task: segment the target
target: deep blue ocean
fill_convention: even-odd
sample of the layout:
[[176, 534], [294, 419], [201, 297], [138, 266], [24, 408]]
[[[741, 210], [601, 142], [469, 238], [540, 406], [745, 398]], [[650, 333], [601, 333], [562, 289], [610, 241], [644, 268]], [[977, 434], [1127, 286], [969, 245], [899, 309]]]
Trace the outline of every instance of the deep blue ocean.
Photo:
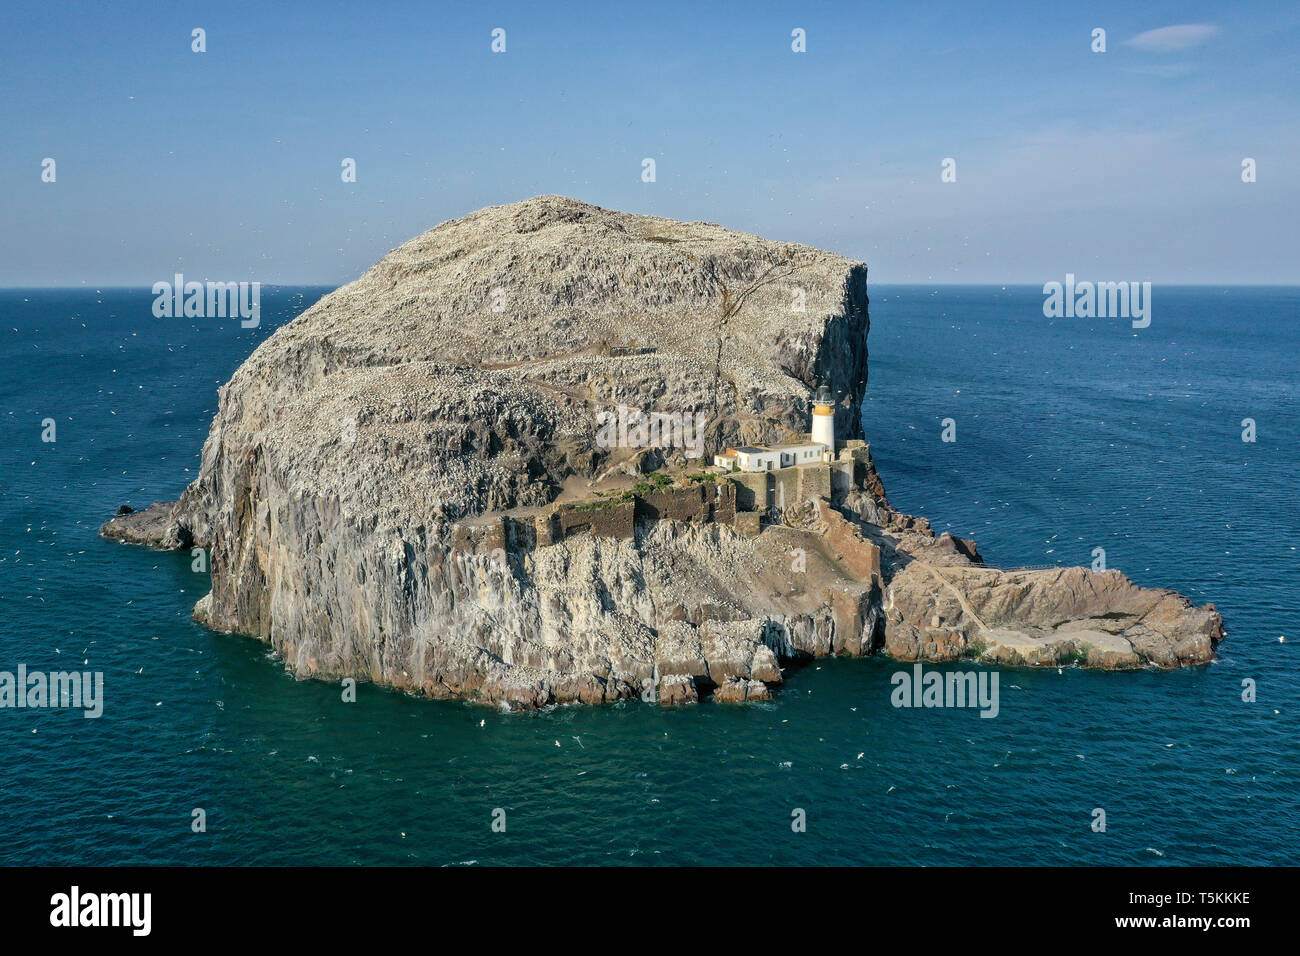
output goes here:
[[[0, 864], [1165, 864], [1300, 864], [1298, 478], [1300, 474], [1300, 289], [1155, 287], [1151, 327], [1135, 331], [1125, 319], [1044, 319], [1040, 288], [873, 286], [866, 432], [893, 504], [976, 541], [991, 565], [1090, 564], [1094, 547], [1138, 583], [1171, 587], [1220, 608], [1229, 631], [1216, 664], [1175, 672], [1001, 671], [1001, 712], [892, 708], [889, 660], [822, 660], [793, 673], [772, 704], [662, 709], [640, 703], [512, 715], [469, 704], [422, 701], [362, 684], [356, 704], [343, 704], [337, 685], [295, 681], [259, 641], [208, 632], [190, 621], [191, 606], [209, 587], [186, 553], [158, 553], [101, 540], [95, 530], [120, 505], [174, 499], [195, 474], [219, 386], [264, 337], [328, 290], [263, 288], [261, 328], [221, 319], [154, 319], [149, 290], [0, 291], [0, 670], [102, 670], [106, 703], [99, 720], [66, 710], [0, 710]], [[940, 441], [944, 418], [954, 420], [957, 441]], [[192, 832], [194, 809], [206, 811], [207, 832]], [[1106, 832], [1093, 832], [1093, 809], [1106, 810]], [[1256, 422], [1257, 441], [1242, 442], [1244, 418]], [[794, 810], [806, 811], [807, 832], [792, 832]], [[1256, 681], [1257, 701], [1241, 700], [1245, 678]], [[55, 442], [41, 441], [45, 418], [56, 422]], [[506, 832], [492, 831], [495, 809], [505, 810]]]

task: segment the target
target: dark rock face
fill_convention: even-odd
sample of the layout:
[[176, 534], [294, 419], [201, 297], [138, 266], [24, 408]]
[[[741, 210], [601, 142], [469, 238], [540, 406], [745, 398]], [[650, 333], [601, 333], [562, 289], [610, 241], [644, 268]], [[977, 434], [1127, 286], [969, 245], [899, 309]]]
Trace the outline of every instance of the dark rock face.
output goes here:
[[126, 506], [118, 509], [117, 516], [103, 525], [99, 531], [103, 537], [124, 542], [141, 544], [166, 550], [172, 550], [191, 547], [194, 540], [188, 528], [184, 526], [174, 513], [175, 503], [158, 501], [143, 511], [135, 511]]

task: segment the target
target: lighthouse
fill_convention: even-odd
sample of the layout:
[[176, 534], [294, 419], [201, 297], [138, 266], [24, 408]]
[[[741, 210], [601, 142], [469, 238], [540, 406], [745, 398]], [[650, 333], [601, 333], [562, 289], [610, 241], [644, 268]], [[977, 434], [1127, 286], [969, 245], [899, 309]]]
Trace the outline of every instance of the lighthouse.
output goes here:
[[812, 421], [810, 437], [812, 442], [823, 444], [830, 453], [834, 454], [835, 450], [833, 396], [828, 386], [824, 384], [819, 387], [814, 397], [814, 404], [812, 412]]

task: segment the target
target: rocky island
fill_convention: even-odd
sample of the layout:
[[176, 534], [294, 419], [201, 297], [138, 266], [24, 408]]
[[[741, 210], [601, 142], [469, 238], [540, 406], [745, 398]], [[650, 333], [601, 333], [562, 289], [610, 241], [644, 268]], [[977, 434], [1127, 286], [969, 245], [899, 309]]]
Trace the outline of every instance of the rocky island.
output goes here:
[[212, 589], [195, 605], [195, 618], [213, 628], [261, 637], [300, 678], [359, 678], [418, 694], [529, 707], [643, 697], [669, 703], [767, 699], [789, 665], [819, 655], [881, 653], [907, 662], [961, 659], [1020, 666], [1171, 667], [1208, 662], [1224, 632], [1219, 613], [1168, 590], [1137, 587], [1119, 572], [1074, 568], [1008, 571], [985, 567], [973, 541], [933, 533], [926, 521], [891, 508], [861, 426], [861, 403], [868, 379], [867, 267], [829, 252], [733, 232], [716, 225], [620, 213], [559, 196], [544, 196], [447, 221], [391, 252], [361, 277], [327, 296], [263, 342], [224, 386], [196, 479], [177, 500], [113, 518], [100, 531], [106, 537], [163, 548], [210, 548]]

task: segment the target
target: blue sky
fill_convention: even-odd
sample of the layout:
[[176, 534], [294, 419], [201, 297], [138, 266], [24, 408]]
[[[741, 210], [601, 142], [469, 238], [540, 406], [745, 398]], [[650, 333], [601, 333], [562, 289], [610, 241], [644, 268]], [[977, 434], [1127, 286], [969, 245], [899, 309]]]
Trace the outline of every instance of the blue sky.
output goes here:
[[[1065, 12], [1053, 4], [687, 3], [169, 3], [5, 4], [0, 21], [0, 286], [146, 284], [182, 271], [190, 278], [335, 285], [355, 277], [390, 249], [435, 224], [485, 206], [556, 192], [613, 208], [695, 220], [822, 247], [868, 262], [874, 282], [1044, 282], [1064, 277], [1221, 283], [1300, 283], [1300, 106], [1300, 5], [1271, 3], [1116, 3]], [[357, 183], [340, 182], [342, 158], [357, 159]], [[1258, 182], [1241, 183], [1242, 158], [1257, 160]], [[944, 157], [957, 160], [957, 182], [939, 181]], [[207, 53], [190, 52], [194, 27], [206, 29]], [[1107, 30], [1107, 53], [1089, 50], [1095, 27]], [[57, 182], [40, 182], [44, 157], [57, 161]], [[806, 30], [807, 53], [791, 52], [791, 30]], [[494, 27], [506, 29], [506, 53], [489, 50]], [[656, 182], [640, 181], [644, 157], [656, 160]]]

